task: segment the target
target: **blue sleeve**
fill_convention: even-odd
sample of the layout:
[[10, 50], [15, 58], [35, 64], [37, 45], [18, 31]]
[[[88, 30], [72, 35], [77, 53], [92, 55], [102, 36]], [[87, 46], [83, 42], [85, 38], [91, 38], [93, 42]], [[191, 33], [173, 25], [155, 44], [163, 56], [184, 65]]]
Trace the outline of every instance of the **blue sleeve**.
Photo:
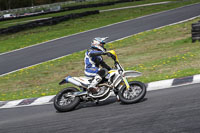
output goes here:
[[103, 55], [105, 53], [101, 51], [91, 51], [87, 54], [92, 57], [99, 56]]

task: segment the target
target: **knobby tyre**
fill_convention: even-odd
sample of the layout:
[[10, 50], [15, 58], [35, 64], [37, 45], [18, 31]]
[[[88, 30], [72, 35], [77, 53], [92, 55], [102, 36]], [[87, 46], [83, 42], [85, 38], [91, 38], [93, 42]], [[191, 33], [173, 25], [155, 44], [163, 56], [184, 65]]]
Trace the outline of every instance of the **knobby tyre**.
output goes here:
[[66, 88], [62, 90], [55, 96], [54, 101], [54, 106], [57, 111], [61, 112], [65, 112], [73, 110], [77, 107], [80, 102], [80, 98], [78, 97], [77, 97], [70, 96], [74, 94], [72, 93], [79, 91], [79, 90], [73, 87], [69, 87], [67, 88]]
[[120, 98], [121, 103], [126, 104], [130, 104], [139, 102], [141, 100], [145, 97], [146, 93], [146, 87], [144, 83], [137, 81], [131, 81], [133, 82], [129, 82], [130, 88], [128, 91], [126, 88], [126, 86], [122, 86], [124, 87], [119, 91], [118, 96], [119, 94], [119, 100]]

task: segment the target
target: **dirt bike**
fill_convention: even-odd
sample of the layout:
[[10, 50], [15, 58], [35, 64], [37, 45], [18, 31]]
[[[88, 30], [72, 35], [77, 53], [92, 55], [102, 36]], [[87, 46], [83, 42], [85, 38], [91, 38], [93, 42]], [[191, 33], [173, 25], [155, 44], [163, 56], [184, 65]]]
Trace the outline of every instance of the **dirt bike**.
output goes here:
[[88, 91], [87, 89], [89, 85], [93, 79], [92, 77], [73, 77], [69, 76], [62, 80], [59, 84], [61, 85], [65, 83], [70, 83], [78, 87], [78, 88], [73, 87], [69, 87], [62, 90], [55, 96], [54, 101], [54, 106], [58, 112], [65, 112], [70, 111], [74, 109], [78, 106], [80, 102], [86, 102], [91, 101], [96, 103], [107, 100], [111, 95], [111, 94], [115, 95], [121, 103], [125, 104], [129, 104], [136, 103], [143, 99], [145, 97], [146, 93], [146, 87], [144, 83], [137, 81], [133, 81], [129, 82], [128, 83], [127, 78], [132, 77], [136, 77], [141, 76], [141, 73], [136, 71], [125, 71], [121, 65], [120, 65], [116, 52], [113, 50], [107, 52], [109, 57], [111, 57], [114, 61], [115, 69], [110, 70], [106, 76], [102, 81], [102, 82], [97, 85], [98, 91], [98, 93], [94, 94]]

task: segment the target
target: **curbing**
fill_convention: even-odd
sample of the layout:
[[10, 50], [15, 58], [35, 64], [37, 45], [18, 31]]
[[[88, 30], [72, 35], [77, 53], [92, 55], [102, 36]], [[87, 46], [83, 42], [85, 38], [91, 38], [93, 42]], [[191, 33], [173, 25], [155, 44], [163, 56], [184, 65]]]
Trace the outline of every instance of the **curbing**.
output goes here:
[[[191, 84], [200, 83], [200, 74], [199, 74], [197, 75], [196, 75], [180, 78], [171, 79], [158, 81], [153, 82], [149, 83], [146, 84], [147, 88], [147, 91], [151, 91], [163, 89], [175, 87], [185, 85]], [[32, 106], [37, 105], [52, 104], [53, 100], [55, 96], [56, 95], [52, 95], [50, 96], [46, 96], [37, 98], [23, 99], [11, 101], [0, 101], [0, 109], [7, 108], [13, 108], [17, 107]]]

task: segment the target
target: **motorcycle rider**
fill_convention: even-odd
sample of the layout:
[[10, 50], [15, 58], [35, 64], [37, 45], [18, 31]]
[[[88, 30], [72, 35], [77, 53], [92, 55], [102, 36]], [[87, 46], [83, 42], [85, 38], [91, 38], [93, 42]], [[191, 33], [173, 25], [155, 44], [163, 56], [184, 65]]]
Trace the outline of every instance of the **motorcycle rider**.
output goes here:
[[[111, 68], [104, 62], [102, 56], [100, 55], [107, 55], [106, 50], [104, 47], [105, 43], [105, 40], [109, 37], [100, 38], [102, 37], [97, 37], [93, 39], [91, 43], [91, 47], [86, 51], [85, 56], [84, 63], [85, 61], [85, 75], [89, 77], [94, 77], [91, 83], [88, 87], [88, 90], [93, 93], [93, 94], [98, 92], [97, 87], [96, 87], [102, 80], [107, 74], [110, 69], [111, 71]], [[101, 66], [102, 68], [98, 67]]]

